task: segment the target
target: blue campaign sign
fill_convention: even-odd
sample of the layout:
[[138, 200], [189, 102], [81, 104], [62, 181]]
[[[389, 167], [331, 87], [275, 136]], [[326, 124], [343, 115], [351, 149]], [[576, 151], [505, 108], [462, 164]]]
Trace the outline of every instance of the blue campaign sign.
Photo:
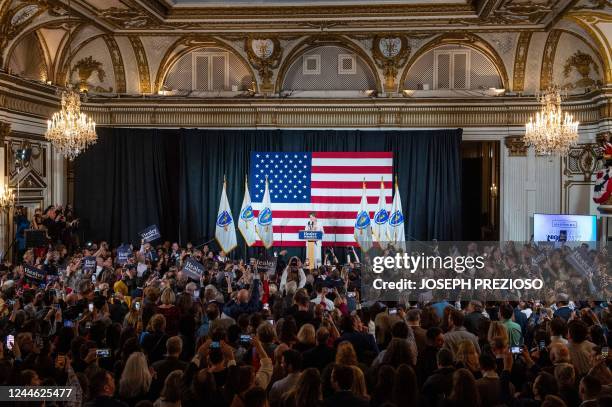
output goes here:
[[197, 280], [199, 280], [202, 274], [205, 270], [203, 265], [190, 257], [186, 259], [186, 260], [183, 266], [183, 273], [188, 277]]
[[161, 234], [157, 225], [151, 225], [145, 229], [141, 232], [140, 233], [141, 238], [143, 239], [145, 243], [151, 242], [161, 238]]
[[117, 252], [117, 259], [116, 261], [118, 265], [123, 265], [127, 263], [129, 258], [132, 254], [132, 251], [129, 245], [122, 245], [118, 247]]
[[322, 240], [323, 238], [323, 233], [322, 231], [318, 231], [302, 230], [303, 231], [299, 231], [298, 236], [300, 240]]
[[24, 266], [24, 274], [27, 279], [33, 282], [40, 283], [44, 281], [45, 281], [46, 274], [44, 270], [39, 269], [33, 266], [26, 264]]
[[82, 270], [85, 272], [94, 272], [96, 269], [97, 264], [96, 259], [96, 257], [92, 256], [87, 256], [82, 259]]

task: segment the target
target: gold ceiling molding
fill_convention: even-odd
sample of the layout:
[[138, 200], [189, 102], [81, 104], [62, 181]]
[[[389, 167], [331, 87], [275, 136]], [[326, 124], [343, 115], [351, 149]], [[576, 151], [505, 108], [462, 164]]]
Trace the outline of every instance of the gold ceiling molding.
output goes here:
[[140, 93], [152, 93], [151, 83], [147, 55], [142, 42], [139, 37], [134, 35], [127, 36], [128, 37], [132, 46], [136, 59], [139, 74], [140, 88]]
[[330, 33], [325, 33], [311, 36], [306, 38], [296, 45], [283, 61], [278, 73], [276, 81], [275, 91], [280, 92], [282, 88], [288, 69], [292, 66], [294, 62], [308, 51], [324, 46], [338, 46], [349, 50], [361, 58], [368, 66], [376, 82], [376, 92], [382, 92], [382, 86], [376, 66], [371, 57], [358, 45], [351, 40], [344, 36]]
[[420, 4], [319, 4], [312, 5], [296, 4], [259, 4], [255, 6], [245, 4], [235, 7], [228, 7], [199, 5], [192, 7], [174, 7], [156, 0], [121, 0], [125, 8], [115, 5], [101, 9], [92, 5], [86, 0], [79, 0], [79, 11], [72, 7], [75, 14], [87, 17], [91, 22], [107, 31], [138, 33], [154, 30], [159, 31], [180, 31], [192, 33], [201, 29], [216, 35], [222, 32], [284, 31], [309, 30], [354, 30], [399, 31], [418, 28], [456, 30], [480, 25], [486, 29], [491, 29], [521, 25], [521, 29], [545, 29], [543, 22], [555, 21], [566, 9], [562, 4], [572, 4], [566, 0], [560, 0], [562, 6], [554, 7], [540, 1], [524, 0], [497, 0], [469, 1], [465, 4], [432, 3], [425, 1]]
[[288, 18], [319, 18], [323, 16], [331, 18], [336, 17], [340, 18], [379, 17], [377, 18], [400, 16], [431, 15], [452, 16], [452, 15], [473, 13], [475, 16], [475, 11], [473, 5], [451, 4], [379, 4], [302, 5], [282, 5], [276, 4], [252, 6], [245, 5], [233, 8], [212, 6], [204, 7], [181, 7], [171, 8], [165, 17], [167, 23], [172, 23], [174, 19], [211, 19], [218, 20], [255, 19], [264, 17], [271, 18]]
[[542, 60], [540, 82], [540, 89], [545, 90], [554, 85], [553, 80], [554, 61], [556, 54], [556, 50], [559, 39], [563, 31], [556, 29], [549, 32], [545, 45]]
[[479, 36], [471, 33], [456, 32], [458, 33], [448, 33], [438, 36], [423, 46], [415, 53], [411, 56], [404, 69], [400, 81], [400, 87], [405, 83], [407, 74], [414, 63], [422, 56], [426, 53], [438, 47], [445, 45], [460, 45], [472, 48], [481, 52], [492, 61], [498, 72], [502, 81], [502, 85], [505, 89], [509, 89], [509, 79], [504, 62], [493, 46]]
[[235, 48], [223, 40], [215, 37], [204, 35], [187, 35], [179, 38], [168, 48], [158, 67], [154, 88], [154, 92], [158, 92], [162, 88], [164, 80], [170, 69], [178, 59], [187, 53], [201, 48], [212, 47], [221, 48], [231, 53], [240, 60], [249, 71], [249, 72], [256, 83], [256, 76], [252, 66], [248, 62]]
[[518, 92], [522, 92], [524, 89], [524, 84], [526, 64], [528, 54], [529, 46], [531, 40], [532, 34], [531, 32], [521, 32], [519, 35], [514, 59], [513, 80], [513, 91]]
[[115, 80], [116, 90], [117, 93], [126, 93], [126, 85], [125, 70], [122, 56], [118, 45], [116, 41], [112, 35], [108, 34], [103, 36], [104, 40], [110, 53], [113, 66]]

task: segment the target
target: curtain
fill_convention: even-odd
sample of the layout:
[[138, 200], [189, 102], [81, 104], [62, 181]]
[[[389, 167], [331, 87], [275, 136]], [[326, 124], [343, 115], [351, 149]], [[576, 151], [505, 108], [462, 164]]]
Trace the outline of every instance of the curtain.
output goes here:
[[[239, 213], [248, 172], [250, 151], [392, 151], [394, 155], [394, 172], [398, 176], [406, 227], [407, 240], [460, 240], [462, 235], [461, 220], [461, 129], [404, 131], [400, 130], [229, 130], [199, 129], [164, 130], [130, 129], [105, 129], [99, 131], [99, 142], [77, 159], [75, 174], [75, 201], [77, 214], [91, 221], [91, 239], [110, 239], [114, 242], [137, 240], [137, 232], [150, 224], [157, 223], [165, 239], [201, 244], [213, 238], [223, 179], [227, 178], [227, 192], [234, 217]], [[103, 186], [90, 181], [104, 178]], [[243, 240], [238, 232], [239, 244]]]
[[178, 238], [178, 218], [179, 210], [177, 199], [179, 193], [178, 184], [179, 134], [178, 130], [134, 129], [120, 128], [98, 128], [98, 142], [75, 159], [75, 174], [74, 191], [76, 216], [81, 219], [82, 234], [86, 240], [106, 240], [113, 244], [126, 243], [137, 243], [139, 239], [139, 232], [148, 226], [154, 224], [158, 226], [163, 237], [173, 240]]

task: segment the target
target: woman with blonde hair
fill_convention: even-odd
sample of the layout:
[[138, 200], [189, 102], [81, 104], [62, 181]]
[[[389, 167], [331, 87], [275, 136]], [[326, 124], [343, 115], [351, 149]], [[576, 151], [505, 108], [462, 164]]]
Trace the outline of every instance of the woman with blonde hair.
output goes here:
[[456, 367], [459, 368], [466, 368], [473, 374], [476, 379], [482, 377], [480, 370], [479, 359], [479, 355], [472, 341], [463, 341], [459, 343], [459, 345], [456, 354], [456, 358], [457, 362]]
[[179, 323], [181, 314], [180, 309], [175, 305], [176, 299], [174, 292], [169, 286], [162, 291], [160, 298], [161, 304], [157, 306], [156, 313], [161, 314], [165, 317], [167, 323], [165, 332], [170, 336], [174, 336], [178, 334]]
[[135, 405], [139, 400], [148, 399], [150, 387], [152, 381], [152, 377], [147, 364], [146, 356], [141, 352], [134, 352], [129, 357], [122, 372], [119, 383], [119, 395], [121, 399], [125, 401], [131, 406]]
[[358, 366], [358, 361], [357, 356], [355, 350], [353, 346], [349, 341], [343, 341], [338, 344], [337, 349], [335, 363], [337, 364], [351, 366]]
[[504, 338], [506, 343], [508, 343], [508, 331], [502, 323], [498, 321], [493, 321], [490, 325], [487, 337], [490, 345], [493, 346], [493, 338], [501, 337]]
[[293, 349], [294, 349], [302, 353], [316, 346], [316, 338], [315, 327], [311, 324], [304, 324], [298, 332], [297, 337], [297, 343], [293, 344]]

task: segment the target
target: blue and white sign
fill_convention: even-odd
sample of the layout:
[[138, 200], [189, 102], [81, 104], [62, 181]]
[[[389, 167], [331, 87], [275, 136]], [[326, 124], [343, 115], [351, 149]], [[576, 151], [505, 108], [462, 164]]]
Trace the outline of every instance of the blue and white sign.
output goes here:
[[202, 274], [205, 270], [203, 265], [190, 257], [186, 259], [186, 260], [183, 266], [183, 272], [187, 277], [195, 280], [199, 280]]
[[154, 241], [160, 238], [161, 238], [161, 234], [157, 225], [151, 225], [145, 229], [141, 232], [140, 233], [141, 239], [146, 243]]

